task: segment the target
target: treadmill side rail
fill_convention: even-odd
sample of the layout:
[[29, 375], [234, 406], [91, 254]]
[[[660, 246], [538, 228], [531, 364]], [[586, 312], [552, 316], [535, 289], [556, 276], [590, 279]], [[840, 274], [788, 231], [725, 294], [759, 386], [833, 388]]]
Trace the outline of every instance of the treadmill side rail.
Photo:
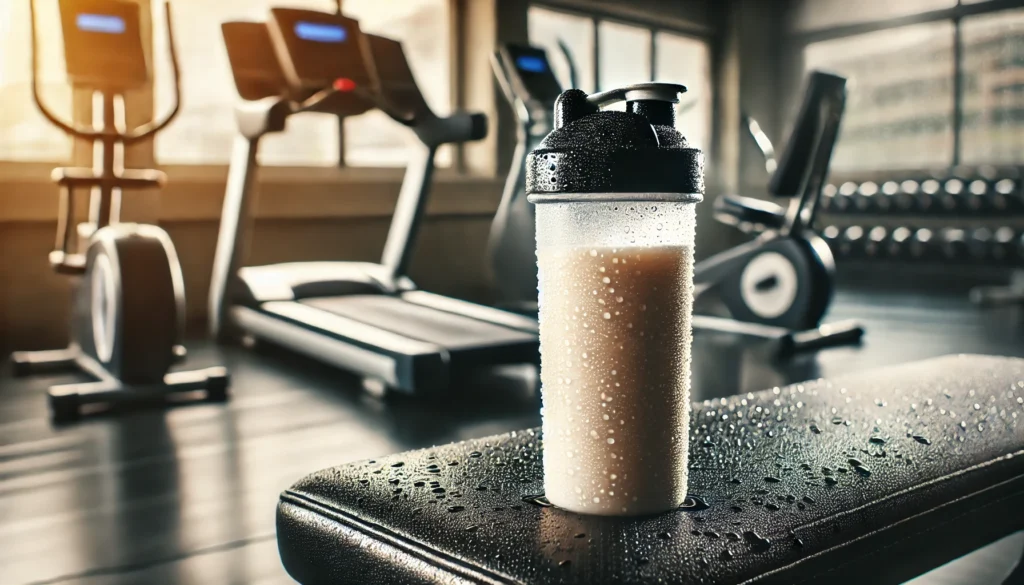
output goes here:
[[476, 319], [522, 331], [535, 334], [539, 334], [539, 328], [537, 320], [511, 312], [462, 300], [418, 290], [404, 293], [400, 296], [405, 301], [443, 311]]
[[432, 344], [412, 339], [299, 303], [283, 301], [264, 303], [259, 310], [238, 306], [232, 309], [232, 317], [242, 328], [256, 337], [283, 346], [362, 376], [382, 380], [390, 387], [405, 393], [415, 393], [445, 389], [449, 382], [449, 358], [447, 350]]
[[238, 134], [234, 140], [213, 266], [208, 304], [209, 320], [209, 334], [215, 339], [222, 341], [231, 335], [228, 319], [229, 308], [236, 295], [238, 270], [244, 265], [252, 223], [253, 191], [258, 166], [257, 159], [259, 136], [249, 138]]

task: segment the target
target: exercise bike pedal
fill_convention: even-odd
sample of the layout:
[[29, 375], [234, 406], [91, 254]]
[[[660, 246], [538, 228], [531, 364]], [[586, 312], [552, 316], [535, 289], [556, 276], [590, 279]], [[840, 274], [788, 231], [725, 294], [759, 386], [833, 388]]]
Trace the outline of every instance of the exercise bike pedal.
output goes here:
[[816, 328], [801, 331], [791, 332], [780, 338], [778, 343], [777, 354], [780, 358], [788, 357], [802, 352], [844, 345], [859, 344], [863, 337], [864, 329], [857, 321], [848, 320], [829, 324], [823, 324]]

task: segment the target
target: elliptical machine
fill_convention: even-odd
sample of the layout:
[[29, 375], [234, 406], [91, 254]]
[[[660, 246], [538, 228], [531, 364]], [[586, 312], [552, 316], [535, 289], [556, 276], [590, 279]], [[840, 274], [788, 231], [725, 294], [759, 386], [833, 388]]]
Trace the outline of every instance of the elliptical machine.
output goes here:
[[[544, 49], [527, 45], [505, 44], [491, 55], [491, 63], [495, 78], [517, 117], [517, 142], [498, 208], [492, 223], [489, 239], [492, 273], [500, 295], [500, 307], [525, 315], [536, 316], [538, 278], [533, 233], [535, 221], [534, 205], [527, 202], [525, 191], [525, 156], [538, 147], [544, 138], [553, 128], [552, 118], [555, 102], [563, 89], [553, 72]], [[569, 67], [570, 85], [577, 86], [574, 61], [565, 43], [560, 43], [560, 49]]]
[[[77, 368], [97, 381], [53, 386], [48, 391], [52, 417], [58, 423], [79, 417], [82, 405], [159, 398], [170, 393], [204, 390], [209, 401], [225, 401], [229, 376], [224, 368], [168, 373], [173, 364], [184, 359], [186, 352], [182, 343], [185, 321], [184, 282], [175, 249], [166, 231], [154, 225], [119, 222], [122, 189], [158, 189], [166, 183], [166, 174], [154, 169], [124, 169], [121, 148], [153, 137], [176, 117], [180, 103], [179, 71], [173, 38], [169, 5], [165, 3], [169, 49], [174, 77], [174, 105], [166, 117], [126, 131], [122, 112], [118, 117], [115, 99], [150, 82], [150, 69], [142, 46], [139, 4], [123, 0], [59, 0], [68, 80], [77, 89], [93, 92], [102, 102], [102, 127], [94, 128], [61, 121], [41, 99], [38, 84], [39, 51], [35, 0], [30, 5], [32, 32], [32, 85], [34, 101], [46, 119], [72, 137], [100, 144], [101, 158], [91, 167], [56, 168], [51, 176], [60, 188], [60, 207], [55, 248], [48, 260], [56, 273], [80, 277], [74, 292], [70, 345], [62, 350], [13, 353], [14, 372], [19, 375], [42, 371]], [[75, 198], [79, 189], [89, 189], [89, 222], [74, 224]]]

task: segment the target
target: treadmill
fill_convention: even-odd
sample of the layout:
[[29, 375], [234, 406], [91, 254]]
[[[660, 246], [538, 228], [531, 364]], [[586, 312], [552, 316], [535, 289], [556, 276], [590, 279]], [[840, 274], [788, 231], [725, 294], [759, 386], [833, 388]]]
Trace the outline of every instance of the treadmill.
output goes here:
[[[307, 10], [273, 8], [266, 23], [228, 22], [221, 27], [236, 84], [243, 101], [236, 109], [238, 132], [234, 143], [213, 270], [209, 302], [211, 334], [221, 342], [245, 335], [290, 349], [360, 375], [367, 390], [376, 393], [391, 391], [414, 394], [442, 391], [464, 372], [486, 366], [538, 362], [537, 321], [506, 311], [417, 290], [406, 273], [426, 208], [437, 147], [479, 139], [486, 135], [486, 119], [482, 114], [457, 113], [445, 118], [434, 115], [421, 95], [399, 42], [360, 32], [358, 22], [342, 15]], [[376, 107], [412, 130], [418, 139], [406, 170], [381, 262], [302, 262], [245, 267], [246, 246], [250, 236], [259, 140], [266, 134], [283, 131], [289, 116], [311, 111], [350, 117]]]
[[491, 62], [495, 77], [518, 120], [516, 147], [499, 206], [491, 227], [489, 246], [494, 280], [501, 295], [500, 299], [503, 307], [518, 313], [535, 317], [537, 313], [537, 293], [538, 279], [534, 237], [535, 207], [527, 201], [525, 190], [525, 159], [527, 154], [536, 148], [553, 128], [553, 115], [555, 102], [563, 89], [553, 72], [544, 49], [527, 45], [504, 44], [492, 56]]

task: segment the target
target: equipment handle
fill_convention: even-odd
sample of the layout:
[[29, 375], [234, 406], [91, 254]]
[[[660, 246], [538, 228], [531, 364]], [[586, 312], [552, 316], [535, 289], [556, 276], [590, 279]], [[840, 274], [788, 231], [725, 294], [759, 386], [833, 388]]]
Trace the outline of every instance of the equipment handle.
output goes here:
[[160, 122], [150, 122], [126, 134], [114, 133], [104, 130], [97, 130], [92, 127], [65, 122], [52, 112], [42, 99], [39, 87], [38, 75], [39, 65], [39, 49], [37, 27], [36, 0], [31, 0], [29, 5], [31, 25], [31, 82], [33, 99], [43, 116], [51, 123], [69, 135], [88, 140], [94, 140], [102, 138], [113, 138], [128, 144], [142, 140], [149, 137], [165, 128], [179, 114], [181, 93], [180, 82], [180, 70], [173, 36], [170, 6], [168, 2], [164, 1], [168, 42], [174, 78], [174, 104], [169, 114]]
[[571, 49], [563, 39], [559, 38], [557, 42], [559, 49], [566, 61], [569, 71], [569, 82], [570, 88], [579, 88], [577, 68]]
[[525, 120], [529, 119], [529, 112], [522, 100], [518, 99], [509, 82], [509, 73], [502, 59], [500, 51], [494, 51], [490, 57], [490, 61], [493, 73], [498, 84], [510, 105], [515, 111], [520, 120]]
[[313, 110], [335, 94], [342, 93], [351, 93], [369, 102], [394, 120], [406, 126], [413, 126], [417, 121], [415, 115], [400, 112], [389, 103], [384, 97], [357, 85], [353, 80], [346, 78], [339, 78], [329, 87], [316, 92], [293, 108], [293, 113], [300, 113]]
[[164, 5], [168, 48], [173, 74], [174, 98], [173, 105], [169, 113], [160, 122], [152, 121], [122, 136], [121, 140], [127, 144], [133, 143], [147, 138], [166, 128], [179, 114], [181, 105], [180, 69], [172, 25], [172, 15], [169, 2], [165, 0]]
[[69, 135], [85, 139], [98, 139], [102, 134], [91, 127], [76, 125], [65, 122], [57, 117], [43, 101], [39, 88], [38, 76], [39, 64], [39, 50], [37, 30], [36, 0], [31, 0], [29, 6], [30, 15], [31, 55], [31, 84], [33, 100], [44, 117], [51, 123]]

